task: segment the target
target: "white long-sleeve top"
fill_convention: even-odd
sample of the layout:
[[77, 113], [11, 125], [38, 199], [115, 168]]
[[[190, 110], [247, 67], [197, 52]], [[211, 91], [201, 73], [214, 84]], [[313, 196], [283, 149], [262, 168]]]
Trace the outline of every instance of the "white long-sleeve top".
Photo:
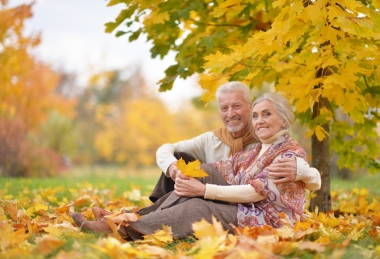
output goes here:
[[[161, 170], [169, 177], [168, 173], [168, 169], [171, 164], [177, 160], [174, 156], [174, 152], [184, 152], [190, 155], [204, 163], [214, 162], [226, 159], [229, 157], [230, 147], [221, 141], [214, 133], [210, 131], [188, 140], [179, 141], [179, 142], [171, 144], [164, 144], [156, 151], [156, 161]], [[308, 163], [302, 159], [297, 158], [297, 173], [296, 180], [301, 180], [306, 184], [305, 188], [312, 191], [320, 189], [321, 181], [318, 169], [310, 167]], [[244, 147], [244, 150], [249, 150], [259, 143], [254, 143]]]

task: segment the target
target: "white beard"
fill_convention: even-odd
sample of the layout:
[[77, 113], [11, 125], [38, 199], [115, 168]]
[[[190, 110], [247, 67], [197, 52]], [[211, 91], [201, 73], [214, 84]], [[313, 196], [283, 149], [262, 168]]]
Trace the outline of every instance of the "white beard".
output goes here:
[[242, 121], [239, 125], [235, 126], [226, 126], [226, 127], [229, 132], [234, 132], [232, 133], [237, 132], [241, 130], [242, 130], [244, 125]]

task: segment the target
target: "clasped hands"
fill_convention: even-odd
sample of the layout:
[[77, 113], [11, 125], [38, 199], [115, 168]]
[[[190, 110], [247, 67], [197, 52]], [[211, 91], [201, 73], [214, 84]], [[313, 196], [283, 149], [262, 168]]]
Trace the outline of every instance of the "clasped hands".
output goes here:
[[175, 182], [174, 188], [174, 192], [179, 196], [186, 197], [204, 197], [206, 189], [206, 186], [198, 180], [197, 179], [192, 177], [188, 177], [182, 174], [181, 172], [173, 162], [168, 169], [170, 174], [171, 179]]
[[[175, 193], [179, 196], [188, 197], [204, 197], [206, 189], [205, 185], [195, 178], [184, 176], [181, 172], [176, 166], [174, 161], [170, 166], [168, 170], [171, 178], [175, 183], [174, 189]], [[269, 176], [275, 178], [274, 183], [279, 184], [289, 182], [293, 182], [296, 180], [297, 172], [297, 162], [295, 158], [279, 158], [277, 163], [269, 165], [267, 168]]]

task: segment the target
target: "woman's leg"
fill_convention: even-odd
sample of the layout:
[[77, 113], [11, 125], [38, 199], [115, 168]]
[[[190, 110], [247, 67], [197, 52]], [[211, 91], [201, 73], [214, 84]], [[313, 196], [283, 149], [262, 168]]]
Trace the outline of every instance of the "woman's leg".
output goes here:
[[[183, 196], [179, 202], [179, 200], [177, 201], [180, 197], [176, 195], [170, 195], [175, 192], [173, 191], [169, 192], [164, 195], [153, 204], [136, 212], [140, 215], [145, 215], [157, 210], [160, 207], [164, 204], [164, 207], [169, 207], [182, 202], [188, 199], [189, 198], [184, 197]], [[211, 184], [224, 185], [229, 185], [222, 176], [213, 165], [209, 164], [202, 164], [201, 167], [204, 171], [208, 173], [208, 176], [203, 178], [198, 178], [198, 180], [205, 184], [207, 183]]]
[[203, 218], [211, 223], [212, 221], [212, 215], [214, 215], [218, 221], [220, 221], [225, 229], [232, 231], [233, 229], [229, 224], [237, 225], [237, 206], [235, 205], [225, 203], [206, 200], [199, 198], [189, 198], [175, 197], [175, 193], [172, 193], [166, 202], [171, 203], [169, 207], [165, 207], [165, 203], [155, 211], [142, 216], [137, 222], [130, 222], [130, 226], [126, 228], [127, 235], [132, 239], [140, 239], [142, 235], [153, 234], [155, 230], [162, 229], [162, 225], [170, 226], [172, 228], [173, 236], [179, 238], [183, 238], [193, 233], [192, 227], [192, 223], [199, 221]]

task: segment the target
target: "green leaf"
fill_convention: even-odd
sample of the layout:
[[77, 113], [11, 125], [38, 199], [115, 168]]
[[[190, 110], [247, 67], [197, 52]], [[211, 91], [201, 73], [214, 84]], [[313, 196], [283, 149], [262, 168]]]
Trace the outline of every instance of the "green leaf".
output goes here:
[[128, 8], [121, 11], [118, 16], [115, 20], [115, 22], [109, 22], [105, 24], [106, 30], [105, 28], [105, 32], [110, 33], [116, 28], [125, 20], [131, 17], [133, 13], [137, 10], [138, 6], [139, 5], [135, 4], [133, 5], [128, 7]]
[[208, 36], [204, 37], [203, 37], [200, 42], [199, 45], [200, 47], [204, 46], [209, 49], [212, 49], [213, 47], [213, 41], [212, 37]]
[[138, 39], [138, 38], [140, 35], [142, 31], [141, 27], [140, 29], [139, 29], [131, 34], [129, 37], [129, 42], [131, 42], [137, 39]]
[[114, 35], [117, 37], [119, 37], [128, 33], [130, 32], [120, 31], [116, 31], [118, 32]]

